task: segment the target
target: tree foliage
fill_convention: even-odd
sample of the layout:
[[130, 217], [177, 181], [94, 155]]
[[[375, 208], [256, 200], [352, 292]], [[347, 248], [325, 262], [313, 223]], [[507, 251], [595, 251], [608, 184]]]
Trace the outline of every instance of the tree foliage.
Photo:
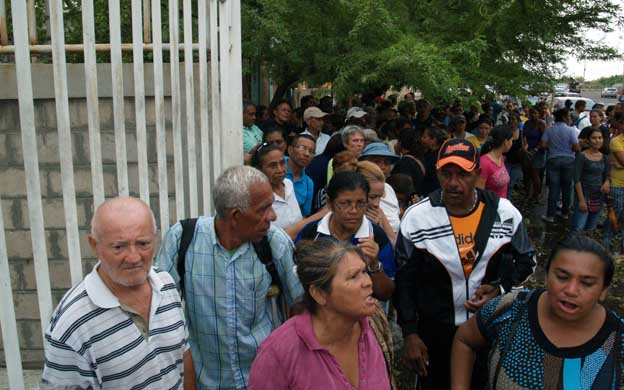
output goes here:
[[624, 23], [621, 4], [616, 0], [543, 0], [539, 2], [526, 0], [242, 0], [243, 56], [253, 62], [264, 62], [269, 65], [274, 79], [283, 87], [304, 81], [314, 85], [330, 81], [341, 96], [360, 91], [378, 91], [405, 86], [416, 88], [431, 97], [449, 97], [469, 89], [479, 95], [489, 86], [502, 93], [516, 94], [544, 90], [560, 74], [566, 58], [571, 55], [584, 59], [609, 59], [620, 55], [606, 42], [591, 42], [583, 38], [587, 29], [599, 29], [607, 32]]

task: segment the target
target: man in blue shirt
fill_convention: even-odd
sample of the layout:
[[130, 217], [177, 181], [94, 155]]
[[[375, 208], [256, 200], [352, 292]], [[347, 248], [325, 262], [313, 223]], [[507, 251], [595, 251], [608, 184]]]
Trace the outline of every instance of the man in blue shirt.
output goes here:
[[214, 390], [246, 390], [251, 366], [259, 346], [277, 325], [272, 322], [270, 301], [266, 298], [272, 278], [256, 252], [252, 243], [260, 241], [264, 237], [268, 237], [272, 257], [282, 289], [282, 294], [288, 306], [292, 306], [304, 293], [294, 269], [292, 241], [283, 230], [270, 225], [277, 218], [272, 208], [273, 192], [266, 176], [257, 169], [245, 166], [228, 168], [216, 181], [212, 194], [216, 212], [216, 217], [198, 217], [193, 238], [184, 257], [184, 275], [178, 275], [178, 254], [183, 230], [180, 223], [173, 226], [166, 234], [156, 261], [160, 268], [168, 271], [179, 286], [180, 279], [184, 277], [186, 314], [189, 330], [189, 338], [198, 388]]
[[299, 134], [293, 138], [291, 145], [288, 148], [289, 155], [286, 166], [287, 170], [286, 174], [286, 178], [290, 179], [293, 183], [297, 200], [303, 216], [307, 218], [311, 213], [312, 200], [314, 193], [314, 187], [312, 179], [305, 174], [305, 168], [309, 166], [315, 154], [316, 141], [312, 136], [305, 134]]
[[577, 132], [575, 128], [568, 125], [570, 118], [570, 113], [568, 109], [563, 108], [554, 112], [555, 123], [546, 129], [541, 139], [542, 147], [548, 149], [548, 157], [547, 164], [549, 191], [547, 207], [547, 214], [541, 217], [545, 222], [553, 223], [556, 210], [557, 203], [562, 197], [562, 204], [561, 215], [562, 219], [567, 220], [573, 192], [573, 188], [572, 184], [573, 180], [575, 153], [580, 150]]

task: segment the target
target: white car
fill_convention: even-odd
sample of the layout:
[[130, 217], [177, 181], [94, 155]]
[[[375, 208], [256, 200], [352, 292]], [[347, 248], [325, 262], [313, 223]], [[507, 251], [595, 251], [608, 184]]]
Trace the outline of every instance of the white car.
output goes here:
[[616, 88], [608, 87], [606, 88], [604, 88], [601, 93], [601, 98], [617, 98], [617, 90]]
[[566, 100], [570, 100], [572, 103], [572, 110], [577, 100], [584, 100], [586, 103], [586, 108], [587, 110], [591, 110], [595, 103], [592, 99], [581, 97], [565, 96], [567, 97], [555, 97], [554, 99], [553, 108], [555, 109], [564, 108]]

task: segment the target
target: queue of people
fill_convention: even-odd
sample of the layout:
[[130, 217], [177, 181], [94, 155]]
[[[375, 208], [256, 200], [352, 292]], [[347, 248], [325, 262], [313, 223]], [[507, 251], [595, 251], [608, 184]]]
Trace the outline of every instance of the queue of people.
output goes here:
[[[169, 228], [158, 246], [155, 218], [147, 204], [127, 196], [106, 200], [94, 213], [88, 242], [99, 260], [90, 274], [62, 298], [46, 331], [46, 363], [42, 380], [42, 388], [168, 388], [233, 390], [308, 389], [397, 389], [392, 324], [396, 322], [403, 333], [403, 362], [416, 373], [420, 389], [501, 389], [622, 388], [623, 320], [602, 305], [615, 270], [609, 249], [588, 237], [598, 224], [608, 193], [617, 221], [624, 210], [624, 116], [621, 105], [613, 109], [606, 126], [595, 112], [577, 121], [591, 126], [576, 133], [572, 116], [564, 108], [551, 115], [542, 103], [524, 113], [511, 103], [496, 109], [488, 103], [465, 112], [460, 103], [439, 108], [411, 96], [403, 101], [398, 113], [391, 104], [380, 102], [378, 108], [351, 106], [343, 120], [333, 106], [306, 99], [296, 111], [288, 101], [280, 101], [259, 124], [255, 105], [243, 102], [245, 165], [228, 168], [216, 179], [212, 192], [215, 215], [183, 220]], [[549, 192], [545, 222], [565, 221], [572, 206], [572, 234], [556, 246], [546, 264], [546, 289], [523, 290], [537, 263], [535, 250], [520, 212], [509, 199], [522, 183], [527, 197], [540, 202], [544, 182]], [[615, 226], [608, 220], [603, 224], [611, 239]]]

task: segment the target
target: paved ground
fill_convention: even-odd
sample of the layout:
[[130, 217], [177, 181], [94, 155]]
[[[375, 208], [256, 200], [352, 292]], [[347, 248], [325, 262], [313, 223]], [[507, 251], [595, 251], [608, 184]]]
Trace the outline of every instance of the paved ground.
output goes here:
[[[39, 383], [41, 376], [41, 370], [24, 370], [24, 380], [25, 390], [30, 390], [39, 389]], [[9, 388], [8, 378], [6, 368], [0, 368], [0, 390], [10, 389]]]

